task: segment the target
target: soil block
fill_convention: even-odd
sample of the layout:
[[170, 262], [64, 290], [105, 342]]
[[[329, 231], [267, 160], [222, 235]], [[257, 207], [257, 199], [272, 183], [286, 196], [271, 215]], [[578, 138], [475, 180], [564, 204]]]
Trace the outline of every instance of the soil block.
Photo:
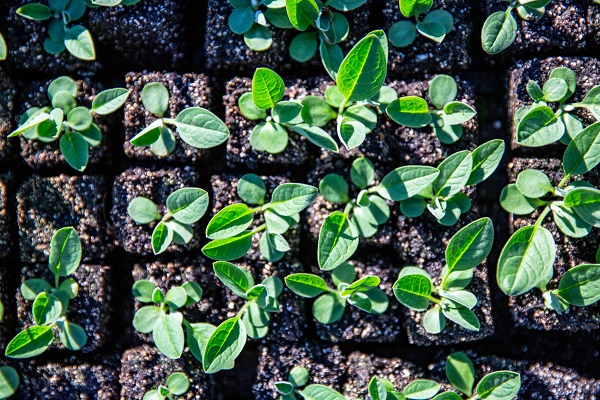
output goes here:
[[210, 400], [214, 398], [214, 389], [211, 383], [212, 379], [202, 371], [202, 364], [186, 351], [180, 359], [172, 360], [163, 355], [153, 346], [144, 345], [139, 347], [129, 349], [124, 352], [121, 361], [121, 370], [119, 379], [121, 386], [121, 399], [132, 400], [142, 398], [145, 393], [153, 389], [157, 389], [160, 384], [165, 384], [169, 375], [176, 372], [184, 372], [190, 380], [190, 388], [185, 394], [177, 397], [179, 399], [185, 399]]
[[0, 166], [11, 160], [16, 148], [16, 143], [12, 140], [8, 140], [7, 137], [13, 130], [15, 126], [13, 122], [13, 114], [16, 104], [16, 97], [17, 93], [15, 85], [8, 75], [6, 69], [0, 68]]
[[285, 343], [279, 344], [273, 343], [259, 348], [260, 352], [257, 378], [253, 390], [256, 400], [273, 400], [278, 399], [280, 395], [276, 392], [275, 383], [279, 381], [287, 381], [290, 370], [295, 366], [304, 367], [309, 370], [309, 383], [323, 384], [335, 390], [340, 391], [345, 380], [346, 370], [345, 358], [337, 346], [328, 346], [309, 341], [305, 341], [297, 343]]
[[[539, 330], [557, 330], [576, 331], [596, 329], [600, 327], [600, 304], [596, 304], [586, 307], [570, 307], [567, 313], [559, 314], [545, 308], [543, 299], [539, 290], [534, 289], [520, 296], [510, 297], [509, 304], [510, 312], [513, 320], [518, 327]], [[554, 265], [554, 276], [548, 285], [548, 289], [556, 289], [561, 278], [567, 270], [580, 264], [594, 262], [600, 239], [599, 229], [593, 229], [590, 234], [582, 238], [571, 238], [559, 231], [551, 216], [547, 216], [543, 224], [552, 234], [557, 247], [556, 258]], [[557, 159], [544, 159], [514, 158], [508, 166], [510, 182], [515, 182], [518, 173], [526, 169], [538, 169], [547, 174], [555, 187], [563, 177], [562, 162]], [[508, 215], [511, 234], [522, 227], [534, 225], [541, 211], [539, 208], [530, 216], [518, 216]], [[597, 170], [587, 174], [583, 178], [597, 185], [600, 180]]]
[[121, 59], [127, 60], [128, 68], [159, 69], [176, 69], [180, 67], [183, 61], [186, 48], [186, 27], [184, 23], [186, 16], [186, 10], [189, 6], [189, 0], [146, 0], [130, 6], [119, 5], [115, 7], [99, 7], [90, 11], [88, 26], [97, 45], [106, 51], [107, 56], [116, 60]]
[[384, 358], [358, 352], [353, 352], [348, 356], [347, 363], [348, 367], [347, 378], [344, 388], [344, 395], [349, 398], [354, 399], [359, 399], [367, 398], [369, 381], [375, 376], [389, 380], [393, 383], [396, 390], [400, 391], [413, 380], [423, 378], [423, 373], [420, 368], [411, 363], [398, 358]]
[[[16, 10], [26, 4], [33, 3], [29, 0], [13, 0], [7, 15], [6, 25], [3, 25], [3, 33], [8, 44], [8, 60], [14, 65], [32, 72], [53, 76], [57, 74], [74, 73], [81, 76], [91, 76], [98, 72], [102, 65], [97, 61], [86, 61], [76, 58], [66, 50], [57, 55], [50, 54], [45, 51], [43, 45], [45, 40], [48, 36], [48, 21], [35, 21], [24, 18], [16, 14]], [[82, 25], [89, 28], [89, 17], [85, 15], [80, 19], [69, 26]], [[40, 0], [41, 4], [48, 5], [48, 0]]]
[[16, 399], [39, 400], [112, 400], [118, 398], [119, 386], [118, 358], [111, 356], [103, 356], [93, 363], [81, 361], [77, 356], [73, 356], [62, 362], [41, 363], [44, 362], [35, 358], [20, 363], [22, 367], [19, 372], [21, 382], [18, 390], [14, 397]]
[[82, 257], [83, 262], [104, 260], [112, 251], [113, 247], [108, 235], [104, 212], [104, 199], [108, 189], [104, 178], [100, 176], [67, 176], [62, 174], [54, 177], [40, 177], [35, 175], [25, 181], [19, 189], [16, 196], [20, 251], [21, 261], [29, 263], [42, 263], [47, 261], [52, 237], [58, 229], [71, 226], [75, 228], [81, 239], [83, 252]]
[[[381, 121], [371, 134], [380, 135], [386, 138], [391, 148], [391, 153], [396, 164], [393, 168], [406, 164], [420, 164], [436, 166], [443, 160], [453, 153], [466, 149], [472, 150], [478, 145], [478, 126], [477, 117], [463, 124], [464, 134], [455, 144], [447, 145], [441, 143], [430, 126], [422, 128], [409, 128], [398, 124], [386, 116]], [[428, 100], [428, 95], [430, 79], [419, 81], [393, 81], [387, 85], [398, 91], [397, 92], [400, 97], [409, 96], [418, 96]], [[462, 101], [475, 108], [475, 96], [474, 87], [469, 83], [456, 77], [458, 88], [457, 101]]]
[[[50, 143], [28, 140], [19, 135], [21, 143], [21, 156], [30, 167], [36, 170], [45, 170], [58, 167], [63, 171], [73, 175], [78, 172], [68, 165], [60, 151], [59, 140]], [[109, 149], [116, 136], [120, 136], [121, 128], [120, 118], [123, 112], [119, 110], [112, 114], [105, 116], [94, 114], [94, 121], [101, 129], [103, 136], [101, 144], [90, 148], [88, 167], [107, 167], [112, 161]], [[20, 101], [20, 109], [15, 121], [17, 124], [22, 114], [32, 107], [42, 107], [51, 105], [47, 92], [49, 86], [52, 80], [32, 83], [25, 88]], [[76, 99], [78, 105], [90, 108], [94, 98], [103, 88], [98, 84], [89, 79], [77, 80], [79, 91]], [[7, 140], [19, 140], [14, 137]]]
[[[234, 34], [229, 28], [227, 22], [233, 8], [229, 2], [220, 0], [208, 0], [207, 29], [205, 39], [205, 45], [208, 69], [216, 68], [244, 72], [253, 71], [257, 66], [276, 65], [279, 71], [288, 70], [292, 68], [319, 68], [320, 71], [324, 71], [318, 50], [313, 58], [305, 63], [299, 63], [290, 58], [288, 50], [292, 39], [300, 32], [294, 29], [279, 29], [271, 25], [269, 28], [273, 37], [273, 44], [267, 51], [257, 52], [250, 49], [244, 42], [243, 35]], [[370, 31], [370, 11], [375, 5], [372, 0], [368, 0], [367, 3], [356, 9], [343, 14], [347, 18], [350, 25], [350, 32], [348, 38], [340, 45], [345, 55], [361, 39]], [[309, 31], [315, 31], [311, 27]]]
[[[140, 255], [152, 255], [151, 236], [157, 222], [140, 226], [129, 217], [127, 210], [129, 203], [135, 198], [139, 196], [147, 197], [156, 203], [160, 214], [166, 213], [166, 201], [169, 195], [175, 191], [187, 187], [197, 187], [198, 175], [191, 167], [162, 169], [150, 169], [137, 167], [126, 170], [115, 179], [113, 189], [113, 203], [110, 215], [114, 230], [115, 244], [121, 247], [128, 253]], [[194, 236], [191, 242], [184, 246], [173, 244], [167, 248], [167, 252], [178, 253], [200, 248], [200, 238], [203, 232], [198, 225], [194, 224]]]
[[[355, 342], [375, 342], [379, 343], [406, 342], [406, 338], [402, 326], [404, 318], [401, 305], [395, 298], [393, 292], [393, 286], [399, 274], [400, 266], [394, 264], [390, 258], [373, 256], [363, 261], [354, 260], [350, 261], [355, 267], [357, 274], [357, 279], [369, 275], [377, 276], [382, 279], [379, 287], [389, 296], [389, 306], [386, 312], [380, 315], [370, 314], [348, 304], [341, 320], [332, 324], [322, 324], [315, 320], [317, 335], [322, 339], [327, 341], [338, 342], [350, 341]], [[330, 279], [331, 273], [319, 273], [318, 267], [313, 267], [313, 271], [323, 277], [331, 287], [336, 287]]]
[[[600, 61], [594, 58], [584, 57], [553, 57], [544, 59], [535, 59], [518, 64], [510, 71], [508, 87], [509, 94], [508, 103], [509, 126], [511, 127], [511, 149], [518, 149], [527, 154], [532, 154], [561, 157], [564, 152], [565, 146], [559, 143], [538, 148], [529, 148], [520, 146], [516, 141], [516, 127], [514, 123], [514, 116], [517, 110], [524, 106], [534, 104], [526, 89], [527, 83], [531, 80], [536, 81], [541, 87], [546, 82], [551, 72], [557, 67], [567, 67], [575, 72], [577, 79], [577, 87], [574, 95], [567, 100], [567, 104], [575, 103], [581, 101], [592, 88], [600, 84]], [[579, 107], [575, 113], [585, 122], [584, 126], [597, 121], [590, 112]], [[551, 107], [555, 108], [555, 104], [550, 103]]]
[[[454, 28], [444, 39], [440, 44], [417, 33], [415, 41], [407, 47], [398, 48], [389, 43], [389, 55], [388, 66], [391, 74], [399, 76], [420, 76], [424, 74], [456, 72], [460, 70], [465, 70], [471, 65], [470, 44], [473, 33], [473, 13], [470, 0], [441, 0], [435, 2], [432, 10], [445, 10], [451, 13], [454, 19]], [[402, 21], [416, 22], [414, 18], [404, 18], [399, 9], [399, 2], [389, 1], [384, 3], [383, 11], [384, 29], [387, 34], [390, 28], [395, 22]]]
[[[586, 49], [588, 29], [586, 25], [586, 0], [554, 0], [545, 7], [545, 14], [540, 20], [524, 21], [513, 9], [512, 14], [517, 23], [517, 31], [516, 38], [512, 45], [502, 52], [488, 57], [492, 60], [499, 60], [506, 59], [511, 55], [516, 58], [528, 57], [532, 54], [538, 54], [565, 53], [576, 54]], [[497, 11], [506, 11], [507, 3], [492, 0], [483, 1], [484, 13], [486, 17]], [[481, 45], [481, 40], [478, 34], [477, 45]]]
[[[76, 298], [70, 301], [67, 313], [68, 320], [81, 326], [87, 334], [87, 343], [81, 350], [84, 354], [96, 350], [101, 347], [111, 339], [111, 335], [112, 291], [110, 282], [112, 278], [111, 267], [99, 265], [82, 264], [71, 276], [79, 283], [79, 292]], [[33, 318], [31, 313], [32, 301], [23, 299], [20, 288], [16, 294], [17, 308], [17, 315], [20, 330], [25, 329], [33, 325]], [[46, 280], [50, 284], [54, 284], [54, 276], [50, 271], [47, 265], [26, 265], [21, 270], [21, 283], [28, 279], [37, 278]], [[65, 349], [63, 345], [57, 340], [52, 346], [57, 348]]]
[[590, 48], [590, 47], [594, 49], [594, 54], [596, 54], [600, 46], [600, 4], [594, 3], [593, 2], [588, 4], [586, 19], [587, 18], [586, 24], [588, 29], [587, 47]]
[[[468, 189], [467, 194], [473, 200], [473, 205], [470, 211], [462, 216], [456, 225], [449, 227], [441, 225], [427, 210], [421, 217], [411, 218], [400, 215], [397, 219], [397, 229], [394, 247], [400, 259], [402, 266], [417, 266], [425, 269], [432, 277], [435, 285], [440, 285], [440, 274], [445, 264], [445, 250], [450, 239], [460, 229], [481, 216], [473, 191]], [[422, 322], [425, 312], [416, 312], [404, 307], [409, 343], [420, 345], [440, 344], [444, 345], [480, 340], [490, 336], [494, 333], [494, 329], [491, 308], [491, 298], [487, 265], [485, 260], [481, 265], [475, 268], [473, 279], [467, 289], [477, 297], [478, 302], [473, 311], [479, 319], [481, 327], [478, 332], [470, 331], [448, 320], [446, 327], [442, 333], [435, 335], [427, 333], [423, 327]]]
[[0, 268], [0, 301], [4, 307], [4, 312], [3, 317], [0, 321], [0, 348], [5, 348], [14, 335], [15, 331], [15, 308], [16, 310], [14, 294], [17, 283], [17, 276], [18, 272], [11, 268]]
[[215, 111], [212, 107], [214, 94], [214, 88], [209, 78], [203, 74], [189, 73], [185, 74], [153, 72], [147, 73], [139, 73], [131, 72], [126, 75], [125, 79], [127, 88], [131, 90], [131, 94], [125, 105], [125, 138], [124, 145], [125, 153], [128, 157], [140, 160], [162, 160], [181, 163], [190, 164], [206, 157], [209, 151], [192, 147], [180, 139], [176, 129], [171, 127], [176, 139], [176, 146], [174, 151], [165, 157], [159, 157], [151, 151], [150, 146], [138, 147], [133, 146], [129, 141], [144, 129], [156, 120], [155, 116], [146, 110], [142, 102], [141, 95], [144, 86], [152, 82], [160, 82], [168, 88], [170, 95], [169, 107], [165, 117], [174, 118], [183, 110], [190, 107], [200, 107]]

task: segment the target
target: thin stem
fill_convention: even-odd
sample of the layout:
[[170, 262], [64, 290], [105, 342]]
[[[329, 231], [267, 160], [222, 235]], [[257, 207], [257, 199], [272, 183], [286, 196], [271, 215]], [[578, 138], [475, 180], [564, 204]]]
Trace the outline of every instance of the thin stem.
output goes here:
[[571, 174], [569, 173], [567, 174], [566, 174], [564, 178], [560, 181], [557, 187], [560, 188], [562, 188], [564, 186], [571, 176]]
[[266, 229], [267, 227], [267, 225], [265, 224], [263, 224], [261, 225], [252, 231], [252, 234], [254, 234], [262, 231]]
[[545, 218], [548, 214], [550, 210], [550, 206], [546, 206], [539, 217], [538, 218], [534, 226], [536, 228], [540, 226]]
[[344, 215], [347, 219], [349, 215], [349, 214], [353, 207], [354, 206], [352, 202], [348, 202], [350, 203], [346, 204], [344, 211]]
[[441, 305], [441, 300], [437, 299], [432, 296], [428, 296], [428, 299], [432, 302], [438, 305]]

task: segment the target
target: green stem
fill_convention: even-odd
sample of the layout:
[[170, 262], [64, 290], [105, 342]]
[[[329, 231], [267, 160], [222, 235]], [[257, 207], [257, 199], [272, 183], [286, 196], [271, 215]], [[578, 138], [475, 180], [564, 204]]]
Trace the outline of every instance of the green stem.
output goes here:
[[566, 174], [564, 178], [560, 181], [557, 187], [560, 188], [562, 188], [570, 178], [571, 176], [570, 172], [569, 174]]
[[260, 232], [266, 229], [267, 227], [267, 225], [265, 224], [263, 224], [253, 230], [252, 233], [253, 234]]
[[441, 301], [440, 300], [435, 298], [432, 296], [428, 296], [428, 299], [432, 302], [438, 305], [441, 305]]
[[543, 221], [550, 211], [550, 207], [548, 206], [546, 206], [539, 217], [538, 218], [534, 226], [535, 227], [537, 228], [538, 227], [542, 224]]
[[350, 212], [354, 206], [352, 202], [351, 202], [347, 204], [346, 205], [344, 211], [344, 215], [347, 219], [349, 216]]

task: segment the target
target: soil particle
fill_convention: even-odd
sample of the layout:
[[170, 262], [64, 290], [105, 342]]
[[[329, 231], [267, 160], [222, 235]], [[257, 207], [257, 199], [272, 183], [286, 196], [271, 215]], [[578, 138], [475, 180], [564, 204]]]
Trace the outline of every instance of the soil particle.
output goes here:
[[112, 251], [112, 245], [108, 236], [107, 227], [104, 218], [104, 196], [107, 190], [104, 178], [99, 176], [70, 176], [62, 175], [54, 177], [41, 177], [34, 175], [23, 183], [16, 195], [20, 251], [21, 261], [29, 263], [41, 263], [47, 261], [52, 237], [57, 230], [61, 228], [71, 226], [75, 228], [81, 238], [83, 254], [82, 258], [84, 262], [104, 260]]
[[[131, 254], [146, 255], [153, 254], [151, 242], [151, 236], [157, 222], [145, 225], [139, 225], [130, 218], [127, 211], [129, 203], [135, 198], [139, 196], [147, 197], [157, 204], [159, 213], [166, 214], [166, 201], [169, 195], [179, 189], [186, 187], [194, 187], [198, 180], [198, 176], [191, 167], [164, 169], [151, 169], [136, 167], [125, 171], [115, 179], [113, 190], [113, 204], [110, 216], [114, 228], [115, 244]], [[176, 252], [180, 253], [187, 250], [198, 249], [200, 245], [200, 231], [195, 223], [194, 236], [190, 243], [184, 246], [173, 244], [165, 250], [171, 253]]]
[[6, 138], [14, 128], [13, 115], [16, 105], [17, 90], [13, 82], [9, 77], [8, 73], [2, 68], [0, 68], [0, 163], [3, 164], [9, 162], [13, 157], [15, 149], [15, 139], [9, 140]]
[[144, 107], [141, 96], [144, 86], [152, 82], [159, 82], [166, 86], [170, 94], [169, 106], [164, 118], [174, 118], [183, 110], [190, 107], [200, 107], [212, 110], [214, 90], [211, 80], [204, 74], [189, 73], [185, 74], [152, 72], [148, 73], [128, 73], [125, 78], [126, 86], [132, 92], [125, 105], [125, 140], [124, 145], [125, 153], [128, 157], [140, 160], [163, 160], [169, 162], [174, 162], [190, 164], [206, 157], [207, 150], [197, 149], [180, 140], [177, 130], [171, 126], [176, 142], [175, 150], [166, 157], [158, 157], [151, 151], [150, 146], [138, 147], [133, 146], [129, 141], [146, 127], [155, 121], [156, 117]]
[[[8, 256], [13, 246], [13, 240], [11, 237], [11, 224], [13, 221], [13, 217], [10, 206], [12, 206], [12, 201], [9, 202], [8, 188], [6, 184], [12, 183], [10, 177], [0, 177], [0, 259]], [[10, 200], [15, 201], [11, 197]], [[6, 178], [9, 178], [7, 182]]]

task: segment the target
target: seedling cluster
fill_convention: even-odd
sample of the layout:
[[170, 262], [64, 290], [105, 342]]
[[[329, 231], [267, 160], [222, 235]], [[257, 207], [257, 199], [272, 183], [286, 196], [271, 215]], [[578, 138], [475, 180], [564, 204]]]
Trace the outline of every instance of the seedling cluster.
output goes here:
[[[400, 0], [399, 3], [401, 14], [406, 18], [414, 18], [415, 23], [406, 20], [398, 21], [391, 26], [388, 34], [392, 45], [399, 48], [407, 47], [414, 43], [418, 34], [437, 43], [441, 43], [444, 39], [454, 28], [454, 19], [451, 13], [442, 9], [431, 10], [434, 0], [417, 1], [411, 0]], [[422, 19], [421, 15], [425, 15]]]
[[154, 389], [145, 393], [142, 400], [173, 400], [179, 398], [176, 396], [182, 396], [189, 390], [190, 384], [189, 378], [183, 372], [176, 372], [169, 375], [166, 381], [166, 385], [160, 385], [158, 389]]

